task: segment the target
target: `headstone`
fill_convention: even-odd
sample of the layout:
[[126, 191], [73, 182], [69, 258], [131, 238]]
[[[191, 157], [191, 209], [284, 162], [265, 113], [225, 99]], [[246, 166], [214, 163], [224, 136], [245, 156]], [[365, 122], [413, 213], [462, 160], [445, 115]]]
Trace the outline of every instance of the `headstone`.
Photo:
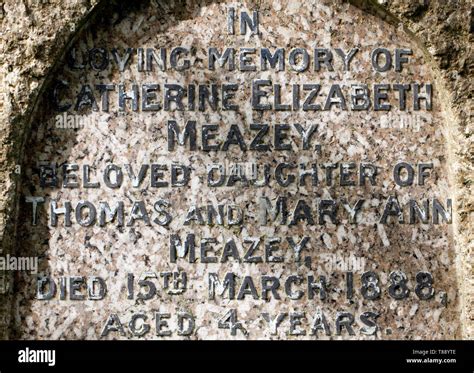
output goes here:
[[86, 339], [174, 338], [209, 339], [448, 339], [458, 336], [457, 292], [451, 231], [452, 210], [439, 93], [423, 53], [406, 33], [352, 6], [323, 1], [274, 1], [239, 4], [231, 2], [151, 2], [147, 5], [105, 11], [103, 17], [83, 33], [67, 53], [37, 111], [24, 165], [19, 253], [26, 258], [38, 258], [38, 271], [22, 271], [17, 281], [16, 334], [19, 338]]

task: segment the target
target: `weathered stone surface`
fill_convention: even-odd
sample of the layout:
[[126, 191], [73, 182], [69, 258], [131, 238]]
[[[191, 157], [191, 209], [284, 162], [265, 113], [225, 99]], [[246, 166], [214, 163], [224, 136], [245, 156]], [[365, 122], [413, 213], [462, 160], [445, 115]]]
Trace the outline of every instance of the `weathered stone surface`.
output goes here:
[[[378, 13], [390, 22], [395, 24], [399, 18], [421, 46], [426, 48], [425, 65], [429, 64], [433, 70], [423, 72], [424, 76], [435, 75], [439, 95], [436, 102], [443, 104], [443, 122], [440, 116], [437, 121], [445, 123], [446, 149], [450, 177], [455, 193], [455, 226], [454, 238], [456, 251], [457, 275], [461, 311], [460, 322], [464, 338], [472, 338], [474, 313], [472, 253], [474, 239], [472, 229], [472, 139], [472, 47], [471, 10], [468, 2], [382, 2], [383, 7], [361, 1], [354, 1], [355, 5], [374, 13]], [[18, 7], [15, 2], [7, 2], [3, 5], [2, 20], [2, 37], [0, 44], [5, 61], [1, 63], [2, 91], [4, 96], [2, 114], [2, 141], [3, 147], [1, 167], [2, 175], [2, 186], [1, 213], [3, 233], [2, 243], [5, 251], [11, 250], [14, 241], [17, 180], [13, 172], [15, 164], [21, 164], [22, 145], [29, 127], [29, 117], [48, 72], [59, 58], [63, 47], [95, 4], [90, 2], [69, 2], [66, 7], [51, 2], [39, 5], [23, 4]], [[63, 336], [93, 338], [97, 336], [97, 328], [88, 329], [86, 335], [82, 326]], [[118, 140], [129, 141], [127, 125], [123, 129], [118, 121], [115, 128]], [[265, 9], [269, 13], [278, 9], [278, 4], [273, 4]], [[5, 310], [5, 324], [9, 324], [9, 311]], [[28, 327], [36, 326], [39, 320], [32, 320]], [[367, 15], [357, 13], [361, 23]], [[73, 141], [67, 145], [68, 150], [75, 149]], [[208, 9], [216, 9], [217, 5], [211, 4]], [[94, 247], [98, 242], [87, 242]], [[461, 336], [453, 333], [450, 337]], [[197, 336], [205, 337], [210, 335], [204, 334]], [[438, 338], [444, 335], [431, 335]], [[389, 26], [381, 24], [381, 28]]]
[[[4, 253], [11, 252], [15, 243], [16, 197], [18, 174], [15, 174], [15, 167], [21, 164], [23, 144], [30, 122], [30, 116], [34, 109], [37, 98], [56, 61], [62, 54], [66, 45], [81, 26], [91, 10], [97, 5], [97, 1], [15, 1], [5, 0], [0, 5], [0, 20], [1, 24], [0, 45], [1, 56], [0, 71], [0, 129], [2, 151], [0, 153], [0, 226], [1, 246]], [[7, 290], [6, 294], [2, 295], [0, 328], [2, 337], [6, 338], [11, 313], [10, 309], [11, 275], [2, 274], [2, 283]]]
[[454, 236], [456, 244], [458, 267], [458, 281], [460, 289], [462, 321], [465, 338], [474, 338], [474, 279], [474, 235], [473, 222], [474, 196], [472, 190], [474, 170], [473, 161], [474, 147], [472, 139], [473, 127], [473, 97], [474, 85], [472, 77], [474, 64], [473, 42], [474, 34], [474, 20], [472, 4], [468, 1], [424, 1], [420, 2], [388, 1], [384, 5], [385, 9], [400, 19], [403, 23], [417, 38], [433, 59], [433, 70], [438, 76], [440, 87], [444, 88], [442, 103], [448, 118], [447, 125], [447, 149], [450, 159], [450, 174], [455, 192], [456, 207]]

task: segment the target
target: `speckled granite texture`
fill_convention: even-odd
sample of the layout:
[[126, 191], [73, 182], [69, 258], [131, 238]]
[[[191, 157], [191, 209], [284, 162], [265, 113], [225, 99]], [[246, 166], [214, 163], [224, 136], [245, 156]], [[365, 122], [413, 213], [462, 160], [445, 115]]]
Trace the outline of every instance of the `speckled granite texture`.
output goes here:
[[[240, 330], [235, 337], [217, 327], [217, 319], [233, 307], [249, 331], [248, 338], [311, 338], [311, 323], [320, 308], [327, 318], [333, 338], [451, 339], [472, 337], [472, 229], [471, 165], [469, 161], [469, 105], [461, 105], [472, 90], [465, 78], [471, 73], [472, 59], [468, 46], [467, 14], [461, 15], [460, 8], [451, 12], [449, 25], [459, 31], [441, 28], [427, 33], [423, 22], [441, 23], [438, 15], [451, 10], [435, 5], [409, 7], [392, 1], [379, 5], [361, 2], [348, 3], [267, 1], [247, 4], [246, 10], [259, 9], [262, 38], [225, 35], [225, 3], [151, 4], [133, 9], [106, 10], [98, 8], [90, 29], [78, 34], [74, 44], [80, 51], [92, 48], [184, 46], [193, 49], [193, 68], [187, 72], [166, 72], [138, 73], [133, 65], [120, 74], [116, 68], [103, 71], [72, 71], [51, 47], [32, 52], [27, 62], [3, 63], [5, 97], [13, 97], [12, 83], [24, 81], [25, 89], [16, 88], [17, 99], [6, 100], [4, 115], [9, 118], [3, 165], [6, 175], [18, 163], [23, 164], [21, 182], [5, 177], [4, 212], [4, 252], [12, 252], [15, 245], [17, 255], [40, 255], [41, 270], [54, 275], [101, 275], [108, 283], [107, 299], [100, 301], [34, 301], [34, 278], [20, 274], [10, 280], [11, 316], [6, 309], [4, 323], [11, 325], [12, 336], [23, 338], [98, 338], [108, 315], [115, 312], [127, 323], [133, 313], [144, 312], [153, 324], [153, 312], [171, 313], [171, 330], [175, 327], [177, 311], [191, 312], [197, 320], [192, 338], [244, 338]], [[45, 94], [31, 118], [32, 104], [53, 61], [57, 62], [54, 76], [68, 81], [76, 94], [82, 84], [104, 82], [124, 83], [173, 82], [236, 82], [246, 88], [236, 96], [241, 109], [237, 112], [117, 112], [113, 97], [110, 111], [90, 114], [96, 124], [74, 131], [55, 128], [55, 119]], [[391, 111], [391, 121], [397, 123], [407, 113], [421, 122], [420, 130], [383, 127], [387, 113], [370, 111], [290, 112], [252, 112], [249, 100], [251, 79], [272, 79], [282, 84], [329, 83], [431, 82], [434, 86], [433, 111]], [[207, 187], [203, 171], [212, 162], [302, 163], [371, 162], [381, 168], [375, 187], [309, 186], [282, 188], [273, 181], [270, 188]], [[291, 132], [292, 151], [267, 153], [243, 152], [231, 146], [229, 152], [167, 151], [166, 120], [196, 120], [198, 124], [218, 124], [223, 134], [227, 124], [238, 124], [247, 139], [249, 123], [318, 124], [313, 142], [321, 145], [321, 152], [302, 150], [295, 132]], [[108, 164], [181, 163], [194, 167], [189, 187], [160, 189], [143, 187], [133, 189], [127, 177], [121, 189], [41, 189], [35, 173], [39, 161], [89, 164], [100, 171]], [[30, 206], [23, 202], [26, 195], [40, 195], [75, 204], [84, 198], [92, 202], [124, 200], [127, 212], [133, 200], [143, 200], [149, 207], [159, 198], [170, 199], [175, 217], [169, 228], [138, 223], [130, 227], [48, 227], [47, 211], [42, 208], [38, 225], [32, 228]], [[306, 47], [359, 48], [356, 61], [345, 74], [336, 59], [334, 72], [234, 72], [205, 70], [207, 46], [223, 47]], [[218, 248], [231, 237], [239, 244], [248, 236], [281, 237], [285, 263], [239, 264], [232, 260], [225, 264], [169, 263], [168, 250], [169, 232], [183, 234], [193, 231], [200, 237], [216, 237]], [[265, 301], [246, 296], [244, 300], [207, 299], [208, 272], [218, 273], [221, 279], [229, 271], [252, 276], [258, 288], [261, 276], [272, 275], [284, 279], [290, 275], [313, 276], [325, 275], [331, 284], [327, 299], [287, 299]], [[367, 207], [357, 225], [350, 224], [343, 213], [339, 224], [282, 226], [272, 225], [261, 227], [256, 223], [258, 197], [264, 195], [274, 202], [278, 195], [288, 194], [312, 202], [317, 199], [366, 199]], [[384, 197], [396, 194], [403, 205], [409, 198], [454, 199], [454, 225], [421, 225], [377, 224]], [[366, 260], [365, 270], [378, 272], [383, 293], [380, 300], [368, 301], [360, 297], [360, 273], [355, 272], [356, 293], [350, 302], [343, 296], [344, 280], [342, 271], [327, 271], [321, 264], [328, 253], [347, 258], [351, 253]], [[188, 289], [184, 294], [170, 295], [158, 288], [158, 295], [152, 300], [135, 302], [126, 298], [126, 273], [133, 272], [138, 278], [143, 271], [164, 271], [185, 270], [188, 275]], [[246, 206], [246, 220], [241, 227], [183, 226], [183, 216], [192, 202], [202, 205], [218, 202]], [[430, 271], [435, 279], [436, 296], [428, 301], [418, 300], [413, 291], [407, 299], [395, 301], [387, 293], [389, 273], [400, 269], [408, 275], [408, 286], [413, 290], [416, 271]], [[370, 51], [379, 45], [413, 49], [410, 65], [400, 73], [377, 74], [370, 70]], [[392, 165], [401, 160], [415, 163], [432, 162], [435, 168], [424, 187], [399, 188], [390, 179]], [[304, 313], [300, 327], [307, 335], [289, 336], [289, 318], [285, 319], [274, 336], [261, 313], [275, 317], [278, 312]], [[67, 29], [67, 19], [76, 26], [94, 5], [78, 3], [61, 22], [64, 37], [54, 35], [62, 46], [73, 32]], [[354, 335], [335, 336], [334, 320], [342, 310], [355, 314]], [[295, 262], [286, 242], [287, 236], [301, 237], [310, 236], [304, 261]], [[366, 311], [377, 311], [379, 330], [375, 337], [363, 335], [359, 315]], [[16, 196], [20, 196], [17, 224], [6, 224]], [[23, 8], [33, 24], [50, 4], [41, 9]], [[444, 48], [434, 35], [444, 35], [454, 38], [454, 48]], [[29, 133], [22, 162], [18, 154], [24, 133]], [[4, 31], [12, 21], [3, 16]], [[2, 13], [14, 12], [7, 2]], [[403, 18], [405, 28], [397, 24], [397, 17]], [[153, 330], [144, 338], [157, 338]], [[291, 98], [289, 92], [283, 95], [286, 102]], [[291, 209], [297, 199], [290, 196]], [[21, 66], [33, 66], [26, 73]], [[2, 42], [7, 52], [9, 43]], [[44, 64], [34, 64], [35, 58]]]

